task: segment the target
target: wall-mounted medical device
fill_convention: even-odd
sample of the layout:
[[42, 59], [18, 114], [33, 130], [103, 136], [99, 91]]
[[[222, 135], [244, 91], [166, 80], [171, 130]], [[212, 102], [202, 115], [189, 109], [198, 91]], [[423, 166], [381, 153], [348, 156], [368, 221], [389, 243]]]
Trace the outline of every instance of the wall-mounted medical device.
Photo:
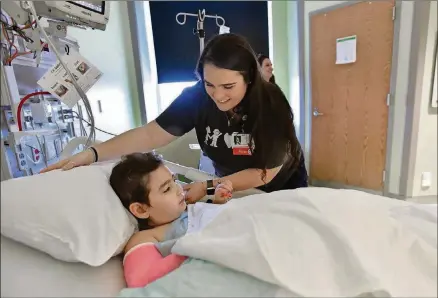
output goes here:
[[[110, 12], [110, 3], [105, 1], [2, 1], [1, 42], [0, 56], [1, 76], [1, 103], [0, 107], [1, 127], [1, 180], [36, 174], [43, 168], [59, 160], [67, 144], [76, 138], [85, 139], [84, 145], [74, 149], [82, 150], [94, 142], [95, 138], [94, 116], [86, 92], [102, 74], [92, 74], [93, 65], [79, 54], [79, 45], [74, 38], [69, 38], [67, 31], [68, 26], [102, 30], [106, 29]], [[61, 77], [51, 78], [57, 82], [62, 79], [60, 87], [53, 90], [43, 86], [42, 79], [56, 67]], [[77, 95], [73, 101], [66, 101], [66, 93], [76, 91]]]
[[[110, 7], [106, 1], [32, 1], [36, 12], [39, 17], [44, 17], [53, 21], [54, 20], [68, 23], [66, 24], [88, 27], [94, 29], [105, 30], [109, 19]], [[28, 17], [28, 13], [23, 13], [23, 10], [29, 13], [30, 9], [26, 3], [28, 1], [2, 1], [2, 8], [13, 18], [19, 23], [25, 23]]]

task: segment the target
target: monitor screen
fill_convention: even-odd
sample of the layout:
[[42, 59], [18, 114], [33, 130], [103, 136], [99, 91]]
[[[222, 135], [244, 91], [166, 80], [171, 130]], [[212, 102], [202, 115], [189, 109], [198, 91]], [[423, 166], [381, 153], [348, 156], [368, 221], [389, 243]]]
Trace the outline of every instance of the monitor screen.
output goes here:
[[104, 14], [105, 12], [105, 1], [67, 1], [70, 3], [77, 5], [81, 7], [100, 14]]

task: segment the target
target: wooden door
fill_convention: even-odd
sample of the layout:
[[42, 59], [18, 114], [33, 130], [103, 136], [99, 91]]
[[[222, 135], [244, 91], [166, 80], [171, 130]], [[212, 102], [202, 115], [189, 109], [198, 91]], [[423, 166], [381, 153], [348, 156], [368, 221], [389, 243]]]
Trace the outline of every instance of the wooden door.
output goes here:
[[[390, 91], [391, 64], [394, 27], [392, 1], [376, 1], [372, 2], [363, 2], [312, 15], [310, 19], [310, 39], [312, 122], [310, 164], [310, 182], [320, 182], [380, 191], [383, 190], [384, 177], [383, 172], [385, 167], [388, 114], [387, 96]], [[356, 62], [349, 64], [336, 64], [336, 39], [357, 35], [357, 54]]]

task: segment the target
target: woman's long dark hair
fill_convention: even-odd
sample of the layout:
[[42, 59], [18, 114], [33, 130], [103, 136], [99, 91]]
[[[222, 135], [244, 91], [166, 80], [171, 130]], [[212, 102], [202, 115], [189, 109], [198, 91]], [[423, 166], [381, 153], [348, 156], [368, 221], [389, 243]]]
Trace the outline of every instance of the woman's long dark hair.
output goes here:
[[[258, 64], [259, 62], [260, 67], [262, 67], [263, 63], [264, 60], [267, 59], [271, 59], [268, 56], [261, 53], [260, 52], [257, 56]], [[275, 77], [272, 73], [271, 79], [270, 77], [269, 82], [275, 84], [276, 84]]]
[[245, 97], [249, 99], [249, 108], [247, 121], [252, 128], [250, 143], [256, 147], [252, 151], [256, 168], [262, 169], [262, 178], [265, 182], [266, 174], [266, 169], [274, 167], [270, 164], [273, 159], [273, 155], [279, 152], [286, 152], [285, 161], [291, 162], [293, 168], [296, 168], [301, 155], [301, 148], [298, 141], [293, 121], [293, 113], [289, 103], [281, 90], [277, 85], [267, 82], [262, 78], [260, 66], [254, 52], [246, 39], [238, 35], [232, 34], [222, 34], [214, 37], [207, 44], [199, 58], [196, 71], [199, 78], [203, 81], [204, 77], [203, 69], [205, 64], [212, 64], [217, 67], [230, 70], [237, 71], [241, 73], [248, 87]]

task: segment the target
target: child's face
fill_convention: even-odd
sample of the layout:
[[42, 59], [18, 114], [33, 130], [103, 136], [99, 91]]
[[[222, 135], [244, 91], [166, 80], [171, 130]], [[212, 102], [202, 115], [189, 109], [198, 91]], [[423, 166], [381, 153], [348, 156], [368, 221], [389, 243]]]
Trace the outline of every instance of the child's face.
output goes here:
[[176, 183], [174, 177], [167, 167], [161, 165], [158, 169], [149, 174], [147, 187], [149, 188], [149, 198], [150, 206], [145, 206], [149, 220], [156, 225], [164, 224], [177, 219], [186, 208], [186, 204], [182, 187]]

